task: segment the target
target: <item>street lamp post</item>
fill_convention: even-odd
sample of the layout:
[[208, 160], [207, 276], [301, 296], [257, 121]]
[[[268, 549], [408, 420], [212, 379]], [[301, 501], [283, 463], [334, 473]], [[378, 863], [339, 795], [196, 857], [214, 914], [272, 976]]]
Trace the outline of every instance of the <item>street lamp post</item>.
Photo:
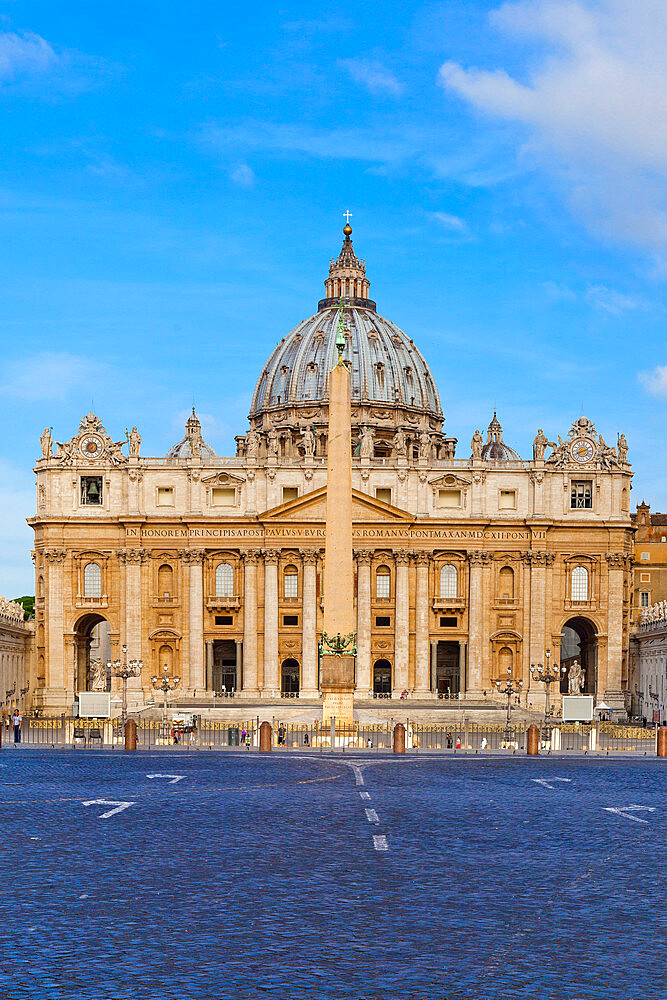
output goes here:
[[132, 659], [128, 662], [126, 661], [127, 647], [124, 643], [122, 649], [122, 663], [120, 659], [113, 661], [107, 661], [107, 669], [116, 677], [121, 679], [123, 683], [122, 710], [121, 711], [121, 725], [124, 727], [127, 717], [127, 682], [130, 677], [140, 676], [143, 668], [143, 664], [142, 660]]
[[163, 667], [163, 674], [152, 676], [152, 684], [154, 689], [163, 691], [163, 725], [167, 726], [167, 699], [168, 693], [175, 689], [180, 683], [180, 676], [171, 677], [168, 673], [168, 667], [166, 663]]
[[550, 685], [555, 681], [560, 679], [561, 673], [564, 673], [566, 668], [564, 666], [559, 669], [551, 666], [551, 650], [547, 649], [545, 654], [546, 660], [546, 664], [538, 663], [531, 664], [530, 670], [532, 678], [537, 681], [545, 683], [545, 714], [544, 712], [545, 723], [548, 721], [550, 700]]
[[512, 677], [512, 671], [510, 666], [507, 670], [507, 679], [503, 687], [500, 680], [495, 681], [495, 685], [499, 693], [507, 697], [506, 716], [506, 742], [508, 741], [511, 733], [511, 698], [520, 693], [522, 686], [522, 680], [515, 681]]

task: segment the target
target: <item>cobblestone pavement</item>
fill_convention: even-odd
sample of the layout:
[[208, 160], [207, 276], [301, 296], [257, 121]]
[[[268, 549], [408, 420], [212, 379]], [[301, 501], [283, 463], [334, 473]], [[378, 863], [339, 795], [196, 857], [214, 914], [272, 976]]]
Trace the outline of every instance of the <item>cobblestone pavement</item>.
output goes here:
[[400, 758], [197, 753], [5, 750], [0, 753], [0, 870], [4, 891], [0, 911], [0, 996], [70, 1000], [173, 1000], [282, 998], [286, 1000], [388, 1000], [418, 998], [457, 1000], [642, 1000], [663, 996], [665, 957], [665, 764], [655, 759]]

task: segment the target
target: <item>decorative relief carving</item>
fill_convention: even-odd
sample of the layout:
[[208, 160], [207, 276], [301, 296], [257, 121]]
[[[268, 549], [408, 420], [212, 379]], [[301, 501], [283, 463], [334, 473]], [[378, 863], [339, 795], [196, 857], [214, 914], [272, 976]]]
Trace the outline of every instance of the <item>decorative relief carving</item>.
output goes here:
[[534, 551], [530, 550], [521, 554], [521, 557], [527, 564], [537, 566], [552, 566], [556, 557], [555, 553], [540, 551]]
[[262, 552], [264, 559], [265, 565], [277, 565], [279, 561], [280, 555], [280, 551], [273, 549], [264, 549]]
[[143, 479], [143, 473], [140, 469], [132, 468], [128, 470], [128, 476], [131, 482], [136, 483], [140, 483]]
[[117, 551], [117, 556], [122, 563], [141, 563], [146, 561], [150, 556], [149, 550], [142, 548], [122, 548]]
[[300, 549], [299, 551], [304, 565], [316, 564], [320, 553], [320, 549]]
[[410, 561], [413, 556], [413, 552], [404, 550], [398, 550], [394, 552], [394, 558], [397, 565], [408, 565]]
[[49, 563], [59, 563], [65, 560], [67, 552], [65, 549], [46, 549], [44, 552], [44, 556]]
[[490, 564], [492, 560], [492, 553], [482, 550], [473, 550], [468, 553], [469, 560], [472, 566]]
[[260, 550], [249, 550], [241, 553], [241, 558], [243, 562], [249, 565], [256, 565], [258, 562], [261, 555]]
[[431, 561], [431, 557], [430, 553], [423, 551], [418, 551], [415, 555], [415, 559], [417, 566], [428, 566]]
[[608, 552], [604, 554], [610, 568], [621, 568], [626, 565], [628, 554], [621, 552]]
[[372, 559], [373, 553], [368, 550], [355, 550], [354, 554], [357, 560], [358, 565], [370, 565]]
[[204, 550], [195, 550], [185, 549], [180, 551], [181, 557], [186, 564], [195, 565], [203, 563], [205, 556]]
[[529, 476], [530, 482], [534, 485], [541, 485], [544, 480], [544, 471], [533, 471], [535, 470], [529, 472]]

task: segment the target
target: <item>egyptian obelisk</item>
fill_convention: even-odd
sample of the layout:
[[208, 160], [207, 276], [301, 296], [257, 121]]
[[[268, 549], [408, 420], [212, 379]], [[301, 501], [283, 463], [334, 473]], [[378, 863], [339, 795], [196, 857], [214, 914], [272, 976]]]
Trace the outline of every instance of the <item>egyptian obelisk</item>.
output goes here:
[[354, 672], [356, 649], [356, 625], [354, 611], [354, 579], [352, 538], [351, 387], [351, 374], [349, 364], [343, 360], [344, 342], [341, 305], [336, 343], [339, 358], [329, 375], [329, 395], [324, 588], [324, 629], [320, 645], [321, 687], [323, 695], [323, 723], [328, 723], [333, 716], [340, 723], [351, 723], [353, 719]]

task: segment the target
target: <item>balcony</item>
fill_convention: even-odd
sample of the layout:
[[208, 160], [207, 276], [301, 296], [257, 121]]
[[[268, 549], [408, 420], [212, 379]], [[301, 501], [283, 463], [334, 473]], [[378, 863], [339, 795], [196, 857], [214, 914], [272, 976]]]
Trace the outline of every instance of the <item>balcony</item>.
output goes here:
[[105, 594], [100, 596], [86, 597], [79, 595], [77, 597], [75, 607], [82, 609], [106, 609], [108, 606], [108, 596]]
[[239, 596], [217, 596], [207, 598], [206, 606], [209, 611], [231, 611], [240, 609], [241, 600]]
[[461, 597], [456, 597], [452, 598], [434, 598], [432, 607], [435, 612], [441, 612], [449, 610], [464, 610], [466, 603], [465, 598]]

